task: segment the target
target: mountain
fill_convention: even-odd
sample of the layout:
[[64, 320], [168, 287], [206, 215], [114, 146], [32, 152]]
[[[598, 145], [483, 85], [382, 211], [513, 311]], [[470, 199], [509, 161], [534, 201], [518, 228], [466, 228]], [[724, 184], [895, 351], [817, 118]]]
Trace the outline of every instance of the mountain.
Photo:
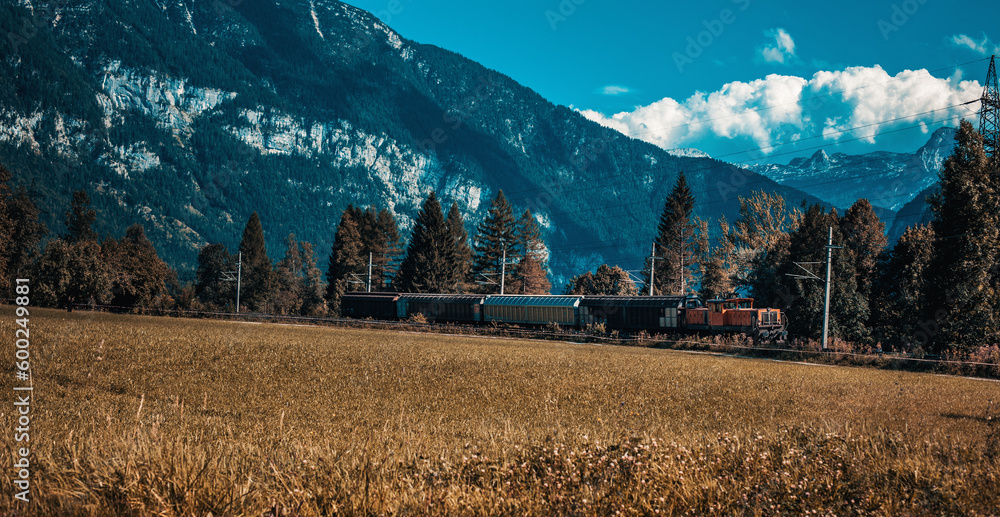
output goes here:
[[691, 152], [671, 153], [592, 123], [570, 108], [554, 105], [510, 78], [449, 51], [404, 39], [371, 14], [336, 1], [172, 0], [2, 0], [0, 8], [0, 100], [0, 160], [38, 200], [50, 228], [59, 230], [73, 190], [87, 189], [99, 214], [99, 233], [120, 236], [128, 225], [141, 221], [162, 256], [186, 278], [191, 278], [199, 248], [218, 241], [233, 249], [251, 212], [260, 213], [272, 259], [280, 259], [284, 237], [291, 232], [315, 245], [322, 263], [327, 259], [336, 222], [347, 203], [388, 207], [408, 231], [425, 195], [433, 188], [446, 206], [457, 201], [472, 233], [500, 188], [518, 209], [530, 208], [540, 224], [551, 253], [550, 265], [556, 290], [572, 275], [606, 262], [636, 267], [647, 254], [664, 200], [681, 169], [687, 174], [702, 218], [737, 217], [737, 197], [761, 189], [779, 192], [793, 205], [820, 200], [755, 173]]
[[938, 172], [954, 146], [955, 129], [945, 127], [935, 131], [926, 144], [914, 153], [877, 152], [859, 155], [849, 155], [841, 153], [827, 154], [822, 148], [809, 158], [795, 158], [786, 165], [750, 165], [746, 168], [764, 175], [782, 184], [796, 188], [820, 198], [840, 208], [848, 207], [860, 198], [867, 198], [873, 205], [897, 212], [916, 198], [918, 194], [936, 184], [938, 180]]

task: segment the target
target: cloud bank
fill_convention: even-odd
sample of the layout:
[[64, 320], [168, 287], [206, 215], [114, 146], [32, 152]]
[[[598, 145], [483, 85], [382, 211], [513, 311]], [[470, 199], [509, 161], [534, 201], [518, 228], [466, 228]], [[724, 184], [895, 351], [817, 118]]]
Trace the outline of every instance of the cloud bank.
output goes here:
[[961, 117], [972, 118], [979, 105], [958, 106], [962, 103], [981, 97], [982, 88], [977, 81], [961, 81], [959, 71], [952, 78], [936, 78], [926, 70], [907, 71], [891, 76], [879, 66], [869, 67], [853, 67], [840, 71], [821, 71], [808, 78], [775, 74], [750, 82], [733, 82], [712, 93], [698, 92], [684, 100], [665, 98], [646, 106], [608, 116], [592, 110], [580, 110], [582, 115], [605, 126], [666, 149], [694, 147], [716, 151], [715, 147], [736, 151], [753, 150], [753, 154], [763, 158], [775, 152], [790, 150], [798, 142], [808, 138], [813, 145], [857, 139], [874, 145], [879, 135], [895, 129], [917, 125], [926, 133], [930, 124]]

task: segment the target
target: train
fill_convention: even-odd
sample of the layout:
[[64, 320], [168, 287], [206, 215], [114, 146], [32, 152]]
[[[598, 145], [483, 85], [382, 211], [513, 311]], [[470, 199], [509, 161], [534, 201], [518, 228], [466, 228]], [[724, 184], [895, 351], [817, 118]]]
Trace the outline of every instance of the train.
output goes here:
[[588, 326], [602, 324], [607, 331], [617, 330], [628, 334], [643, 331], [653, 334], [681, 333], [722, 334], [726, 333], [745, 334], [756, 339], [782, 340], [787, 336], [785, 315], [780, 309], [754, 308], [754, 298], [734, 297], [712, 299], [705, 302], [693, 296], [535, 295], [438, 294], [383, 292], [348, 292], [341, 297], [341, 316], [358, 319], [395, 320], [408, 320], [419, 314], [426, 322], [469, 324], [505, 324], [527, 326], [544, 326], [556, 324], [564, 328], [584, 329]]

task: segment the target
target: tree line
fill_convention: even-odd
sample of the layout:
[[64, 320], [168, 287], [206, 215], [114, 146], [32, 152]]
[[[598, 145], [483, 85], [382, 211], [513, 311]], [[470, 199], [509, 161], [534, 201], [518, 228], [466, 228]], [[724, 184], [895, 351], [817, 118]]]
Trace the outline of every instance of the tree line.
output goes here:
[[293, 232], [285, 238], [285, 256], [275, 263], [269, 258], [262, 223], [256, 211], [248, 218], [238, 249], [232, 252], [222, 243], [211, 243], [201, 248], [194, 282], [180, 286], [175, 272], [160, 258], [139, 223], [128, 228], [121, 240], [109, 236], [101, 241], [93, 228], [97, 216], [85, 191], [77, 191], [65, 216], [65, 231], [39, 247], [49, 230], [39, 220], [39, 211], [24, 188], [10, 189], [11, 174], [0, 166], [0, 288], [10, 288], [14, 278], [32, 278], [35, 304], [71, 309], [78, 305], [111, 306], [113, 310], [177, 309], [231, 312], [238, 310], [276, 314], [318, 316], [339, 314], [341, 295], [354, 290], [454, 293], [499, 293], [502, 285], [505, 293], [547, 294], [551, 288], [547, 275], [548, 253], [537, 221], [528, 209], [517, 219], [502, 190], [494, 198], [488, 213], [471, 240], [458, 204], [453, 203], [446, 215], [433, 191], [425, 199], [405, 247], [395, 216], [386, 209], [346, 207], [335, 230], [326, 279], [317, 265], [316, 252], [311, 243], [298, 240]]
[[[860, 199], [840, 215], [836, 209], [815, 205], [789, 208], [780, 195], [761, 191], [740, 199], [740, 217], [731, 224], [721, 217], [715, 246], [710, 245], [708, 222], [695, 215], [695, 201], [682, 171], [665, 202], [651, 254], [645, 261], [642, 292], [665, 295], [699, 295], [703, 300], [740, 294], [755, 298], [758, 306], [778, 307], [788, 313], [790, 335], [820, 338], [825, 300], [824, 271], [830, 228], [836, 248], [832, 253], [830, 320], [831, 336], [863, 346], [881, 346], [910, 353], [956, 354], [996, 346], [1000, 341], [1000, 160], [984, 153], [982, 136], [965, 120], [957, 133], [955, 151], [946, 161], [940, 173], [940, 190], [929, 201], [934, 216], [930, 224], [910, 227], [893, 247], [888, 248], [884, 225], [867, 199]], [[627, 272], [604, 264], [596, 271], [574, 277], [564, 291], [577, 294], [635, 294], [638, 290]], [[813, 272], [820, 280], [803, 278]]]

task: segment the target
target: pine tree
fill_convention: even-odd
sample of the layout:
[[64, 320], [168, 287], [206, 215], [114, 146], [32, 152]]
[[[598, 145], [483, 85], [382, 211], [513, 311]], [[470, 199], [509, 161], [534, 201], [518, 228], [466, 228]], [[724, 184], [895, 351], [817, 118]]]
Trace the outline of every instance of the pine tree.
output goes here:
[[920, 325], [928, 326], [922, 315], [927, 312], [925, 307], [928, 272], [932, 258], [934, 243], [933, 229], [928, 225], [910, 227], [903, 234], [886, 258], [880, 262], [877, 287], [872, 289], [870, 301], [877, 340], [887, 342], [894, 349], [912, 352], [918, 347], [925, 352], [932, 339]]
[[[684, 173], [680, 172], [674, 187], [665, 202], [658, 226], [658, 234], [655, 244], [656, 258], [655, 268], [648, 258], [644, 272], [648, 286], [651, 282], [654, 287], [654, 294], [687, 294], [693, 285], [698, 267], [698, 244], [696, 239], [698, 223], [693, 214], [695, 200], [689, 188]], [[651, 272], [655, 273], [655, 278], [651, 278]]]
[[234, 279], [237, 272], [237, 257], [230, 253], [224, 245], [219, 243], [206, 245], [199, 253], [194, 294], [201, 302], [206, 304], [211, 308], [221, 309], [231, 305], [235, 306], [237, 282], [226, 280], [227, 272], [232, 272]]
[[1000, 234], [1000, 171], [995, 160], [990, 160], [983, 148], [983, 138], [968, 121], [963, 120], [957, 133], [955, 151], [946, 161], [940, 173], [940, 190], [930, 199], [934, 217], [931, 224], [935, 235], [933, 257], [928, 273], [924, 318], [927, 327], [924, 331], [932, 340], [932, 350], [938, 353], [960, 352], [1000, 341], [1000, 323], [998, 319], [998, 295], [1000, 291]]
[[303, 264], [302, 252], [299, 243], [294, 234], [290, 233], [286, 238], [286, 253], [283, 259], [276, 265], [275, 272], [277, 283], [277, 288], [273, 297], [273, 303], [275, 310], [278, 314], [298, 314], [303, 302], [304, 291]]
[[11, 246], [6, 257], [6, 278], [11, 279], [21, 277], [39, 253], [39, 244], [48, 231], [46, 227], [39, 219], [40, 211], [28, 195], [27, 191], [22, 185], [6, 204], [6, 217], [13, 225], [10, 235]]
[[242, 254], [242, 284], [241, 303], [251, 310], [262, 312], [267, 312], [271, 311], [270, 302], [271, 298], [277, 287], [277, 282], [272, 263], [268, 257], [262, 225], [257, 212], [253, 212], [245, 228], [239, 249]]
[[322, 277], [322, 272], [317, 266], [314, 250], [311, 243], [303, 241], [301, 245], [302, 264], [303, 272], [302, 314], [308, 316], [324, 316], [327, 312], [327, 306], [324, 297], [327, 287]]
[[501, 281], [501, 274], [507, 274], [503, 262], [505, 256], [512, 256], [512, 250], [516, 244], [516, 225], [511, 207], [508, 203], [502, 189], [493, 200], [485, 220], [478, 226], [475, 239], [474, 260], [470, 280], [481, 285], [480, 291], [487, 293], [495, 293], [499, 292]]
[[97, 236], [91, 227], [96, 219], [96, 212], [89, 208], [89, 198], [83, 190], [75, 192], [70, 210], [66, 212], [67, 238], [55, 239], [48, 242], [36, 265], [32, 275], [38, 282], [37, 294], [42, 303], [63, 306], [71, 311], [76, 303], [109, 303], [112, 295], [112, 273], [110, 265], [96, 240]]
[[442, 209], [433, 191], [425, 201], [417, 217], [407, 251], [394, 285], [400, 292], [425, 293], [433, 293], [444, 292], [449, 288], [452, 281], [449, 271], [449, 261], [451, 253], [451, 238], [448, 233]]
[[9, 217], [8, 210], [10, 191], [8, 183], [11, 179], [11, 175], [7, 169], [0, 165], [0, 272], [4, 273], [0, 280], [0, 290], [7, 293], [13, 282], [8, 272], [8, 264], [16, 246], [13, 236], [15, 229], [15, 222]]
[[880, 219], [867, 199], [859, 199], [848, 209], [841, 221], [841, 228], [844, 234], [845, 244], [853, 253], [855, 261], [856, 279], [859, 291], [867, 298], [870, 292], [876, 274], [879, 258], [886, 246], [885, 225]]
[[546, 270], [547, 266], [547, 251], [540, 235], [540, 229], [530, 210], [526, 210], [517, 222], [516, 245], [514, 249], [518, 261], [512, 275], [512, 288], [509, 292], [523, 294], [548, 294], [551, 289]]
[[340, 297], [346, 292], [365, 288], [353, 278], [360, 272], [363, 263], [367, 264], [367, 256], [363, 261], [361, 256], [364, 245], [357, 223], [354, 218], [354, 210], [352, 206], [348, 206], [342, 214], [340, 222], [335, 232], [334, 241], [331, 251], [327, 276], [328, 283], [326, 297], [330, 309], [335, 314], [340, 314]]
[[402, 242], [396, 220], [392, 213], [385, 209], [381, 209], [375, 219], [374, 230], [375, 240], [370, 249], [373, 255], [372, 289], [382, 291], [387, 289], [398, 270], [398, 261], [402, 252]]
[[90, 201], [89, 197], [85, 191], [81, 190], [73, 192], [73, 198], [70, 210], [66, 214], [66, 219], [67, 233], [66, 238], [67, 242], [72, 243], [87, 240], [92, 240], [96, 242], [98, 236], [92, 227], [96, 219], [96, 211], [90, 208]]
[[465, 223], [457, 203], [452, 203], [446, 221], [446, 226], [449, 239], [449, 248], [450, 252], [448, 258], [450, 276], [448, 292], [464, 292], [468, 290], [466, 282], [471, 266], [472, 252], [468, 242], [468, 234], [465, 228]]
[[[827, 212], [819, 205], [813, 205], [807, 209], [797, 229], [790, 237], [788, 254], [789, 258], [778, 270], [777, 274], [791, 300], [786, 310], [795, 317], [790, 318], [789, 333], [814, 338], [821, 337], [826, 288], [822, 282], [813, 280], [794, 279], [787, 274], [800, 274], [801, 270], [791, 262], [814, 262], [825, 263], [829, 229], [833, 227], [834, 245], [843, 246], [844, 238], [839, 225], [840, 219], [835, 209]], [[870, 335], [866, 324], [869, 314], [868, 302], [857, 289], [853, 252], [847, 248], [833, 251], [831, 280], [832, 284], [829, 325], [830, 337], [837, 337], [854, 342], [866, 341]]]

